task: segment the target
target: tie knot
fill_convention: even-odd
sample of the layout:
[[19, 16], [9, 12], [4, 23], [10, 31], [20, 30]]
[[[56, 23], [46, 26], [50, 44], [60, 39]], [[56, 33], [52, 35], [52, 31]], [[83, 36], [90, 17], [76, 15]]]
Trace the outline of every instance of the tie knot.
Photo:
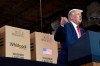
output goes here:
[[77, 28], [80, 28], [78, 25]]

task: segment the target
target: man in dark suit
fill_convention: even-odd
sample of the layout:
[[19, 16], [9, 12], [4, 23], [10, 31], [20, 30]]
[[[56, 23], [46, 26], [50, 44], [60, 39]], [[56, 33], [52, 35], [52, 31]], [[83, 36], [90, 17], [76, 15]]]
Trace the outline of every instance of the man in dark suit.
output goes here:
[[[82, 14], [83, 10], [77, 9], [73, 9], [69, 11], [68, 16], [68, 21], [66, 17], [61, 17], [61, 20], [60, 25], [57, 29], [54, 36], [55, 41], [60, 41], [61, 47], [61, 51], [59, 55], [58, 54], [58, 58], [57, 63], [60, 64], [68, 64], [68, 48], [67, 47], [71, 45], [82, 36], [82, 35], [85, 31], [81, 28], [79, 28], [79, 26], [82, 21]], [[78, 25], [78, 29], [77, 27]]]

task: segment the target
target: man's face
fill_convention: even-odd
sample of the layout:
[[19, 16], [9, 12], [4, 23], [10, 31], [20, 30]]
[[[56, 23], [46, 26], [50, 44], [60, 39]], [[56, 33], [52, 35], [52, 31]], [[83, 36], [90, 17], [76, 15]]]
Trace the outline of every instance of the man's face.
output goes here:
[[79, 12], [75, 12], [72, 17], [72, 19], [78, 26], [82, 21], [82, 14]]

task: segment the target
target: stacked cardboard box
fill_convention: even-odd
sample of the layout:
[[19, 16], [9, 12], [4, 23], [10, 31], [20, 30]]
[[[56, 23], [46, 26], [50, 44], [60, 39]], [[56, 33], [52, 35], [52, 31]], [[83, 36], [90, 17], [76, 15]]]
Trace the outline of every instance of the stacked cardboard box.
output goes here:
[[89, 63], [82, 65], [80, 66], [100, 66], [100, 62], [93, 62]]
[[22, 58], [20, 59], [31, 59], [30, 56], [30, 31], [28, 30], [15, 27], [5, 25], [5, 26], [0, 28], [0, 56], [5, 57]]
[[54, 36], [50, 34], [43, 33], [39, 32], [35, 32], [31, 33], [31, 56], [32, 60], [41, 61], [43, 62], [54, 63], [56, 64], [57, 63], [58, 49], [57, 42], [54, 41]]

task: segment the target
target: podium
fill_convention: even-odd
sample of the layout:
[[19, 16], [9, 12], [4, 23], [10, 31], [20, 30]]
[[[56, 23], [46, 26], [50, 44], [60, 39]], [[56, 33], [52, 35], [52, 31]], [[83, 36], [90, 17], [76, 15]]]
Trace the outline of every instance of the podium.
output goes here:
[[[68, 60], [70, 64], [71, 65], [75, 66], [79, 66], [83, 65], [83, 66], [88, 66], [88, 65], [89, 62], [90, 64], [89, 66], [94, 66], [94, 65], [90, 65], [94, 63], [98, 63], [98, 65], [95, 65], [95, 66], [100, 66], [100, 62], [99, 64], [100, 61], [100, 32], [87, 31], [85, 34], [72, 45], [69, 47], [68, 48]], [[87, 65], [85, 65], [83, 64], [87, 64]]]

